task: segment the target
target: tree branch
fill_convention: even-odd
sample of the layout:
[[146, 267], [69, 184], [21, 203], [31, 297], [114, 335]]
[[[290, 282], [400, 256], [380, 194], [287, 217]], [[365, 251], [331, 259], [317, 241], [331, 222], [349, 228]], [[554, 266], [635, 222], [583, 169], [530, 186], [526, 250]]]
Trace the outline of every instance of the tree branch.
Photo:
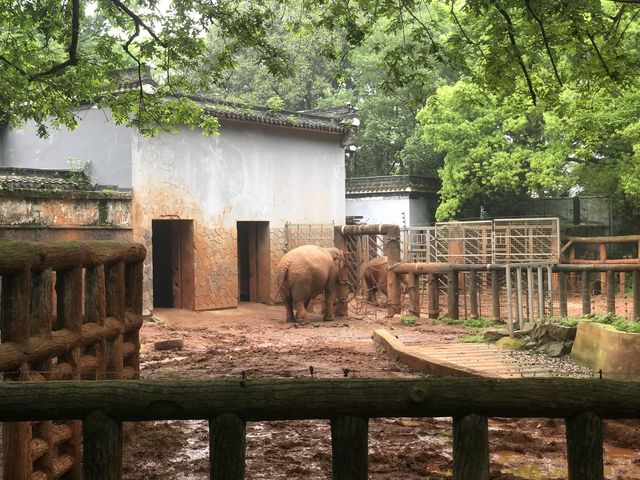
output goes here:
[[537, 104], [537, 99], [529, 73], [524, 62], [516, 40], [512, 21], [507, 11], [498, 4], [496, 0], [492, 0], [492, 2], [495, 7], [503, 17], [507, 25], [507, 29], [510, 42], [518, 63], [525, 77], [534, 106]]
[[71, 34], [71, 38], [68, 50], [68, 59], [61, 63], [52, 66], [49, 70], [32, 75], [29, 77], [29, 81], [33, 81], [45, 76], [54, 74], [70, 66], [74, 66], [78, 64], [77, 52], [80, 27], [80, 0], [72, 0], [72, 11]]
[[460, 31], [465, 38], [471, 45], [475, 47], [478, 52], [480, 53], [481, 57], [485, 58], [485, 54], [479, 45], [470, 38], [467, 34], [454, 11], [454, 6], [455, 0], [451, 0], [450, 13]]
[[525, 5], [527, 9], [530, 14], [538, 24], [540, 29], [543, 42], [549, 58], [553, 67], [554, 73], [556, 78], [558, 82], [562, 88], [563, 84], [559, 75], [556, 63], [551, 50], [543, 23], [541, 19], [534, 11], [530, 4], [530, 0], [524, 0]]
[[[140, 26], [146, 30], [154, 40], [155, 40], [162, 46], [166, 48], [166, 46], [164, 43], [157, 35], [142, 19], [119, 0], [110, 0], [115, 6], [129, 16], [134, 22], [138, 31]], [[139, 30], [138, 32], [134, 37], [139, 35]], [[127, 43], [129, 44], [132, 39]]]
[[4, 63], [18, 71], [21, 74], [26, 76], [26, 72], [21, 68], [16, 65], [10, 61], [5, 57], [1, 55], [0, 56], [0, 61], [4, 62]]
[[615, 80], [615, 77], [609, 69], [595, 41], [595, 39], [593, 35], [588, 31], [586, 31], [588, 38], [589, 38], [592, 45], [602, 66], [606, 73], [611, 79]]

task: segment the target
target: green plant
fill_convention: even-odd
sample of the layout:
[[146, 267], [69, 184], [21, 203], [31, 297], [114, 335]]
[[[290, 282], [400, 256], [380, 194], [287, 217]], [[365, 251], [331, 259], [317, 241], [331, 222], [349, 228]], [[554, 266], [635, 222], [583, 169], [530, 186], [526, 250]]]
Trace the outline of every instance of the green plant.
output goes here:
[[411, 315], [406, 315], [401, 317], [401, 322], [405, 325], [410, 326], [414, 326], [416, 323], [416, 317]]
[[462, 322], [462, 325], [466, 328], [486, 328], [495, 326], [500, 324], [492, 320], [481, 317], [474, 319], [468, 319]]
[[274, 96], [269, 98], [266, 102], [267, 112], [265, 113], [269, 116], [274, 116], [280, 112], [284, 107], [284, 100], [278, 96]]
[[488, 341], [481, 332], [475, 332], [477, 333], [466, 335], [460, 338], [463, 343], [488, 343]]

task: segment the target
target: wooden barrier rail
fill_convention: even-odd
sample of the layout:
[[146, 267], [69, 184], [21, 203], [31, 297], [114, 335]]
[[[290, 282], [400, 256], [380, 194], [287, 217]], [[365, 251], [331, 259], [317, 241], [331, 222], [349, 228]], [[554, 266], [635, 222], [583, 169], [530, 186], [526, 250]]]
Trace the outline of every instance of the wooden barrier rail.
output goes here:
[[333, 461], [332, 478], [342, 480], [367, 479], [368, 419], [378, 417], [453, 417], [453, 472], [455, 480], [487, 480], [489, 473], [488, 435], [487, 417], [529, 417], [565, 418], [569, 479], [592, 480], [603, 479], [602, 418], [640, 418], [640, 383], [590, 379], [430, 379], [408, 380], [355, 379], [233, 380], [178, 382], [105, 381], [87, 382], [6, 382], [0, 385], [0, 421], [61, 420], [82, 419], [84, 426], [84, 480], [116, 480], [122, 477], [122, 421], [185, 419], [208, 419], [210, 423], [210, 474], [213, 479], [236, 480], [244, 478], [245, 448], [245, 425], [247, 421], [317, 419], [329, 419], [331, 423]]
[[[17, 385], [24, 381], [75, 380], [130, 379], [139, 378], [139, 330], [142, 324], [142, 265], [146, 252], [142, 245], [107, 241], [50, 243], [2, 241], [0, 245], [0, 273], [2, 284], [0, 300], [0, 372], [3, 376], [2, 386]], [[2, 430], [3, 457], [0, 461], [4, 480], [51, 479], [61, 478], [78, 480], [82, 478], [81, 455], [81, 423], [76, 420], [59, 425], [46, 421], [39, 423], [21, 422], [4, 424]]]
[[[458, 273], [470, 272], [472, 281], [470, 283], [470, 305], [472, 317], [478, 317], [478, 303], [475, 277], [478, 272], [492, 272], [492, 316], [496, 319], [500, 319], [500, 307], [498, 283], [498, 273], [508, 276], [510, 269], [517, 268], [538, 269], [538, 285], [545, 284], [542, 268], [549, 270], [549, 278], [546, 282], [550, 283], [551, 272], [557, 274], [557, 293], [560, 316], [567, 316], [566, 273], [579, 273], [582, 277], [582, 285], [583, 315], [591, 313], [590, 291], [588, 287], [591, 274], [597, 272], [607, 272], [610, 276], [616, 272], [631, 272], [633, 276], [632, 307], [631, 320], [640, 319], [640, 264], [613, 264], [609, 263], [540, 265], [536, 264], [517, 265], [513, 266], [497, 264], [473, 265], [446, 263], [424, 263], [398, 262], [394, 264], [389, 263], [388, 272], [389, 276], [397, 277], [402, 274], [409, 274], [410, 287], [414, 287], [410, 295], [412, 315], [420, 316], [420, 300], [415, 287], [418, 283], [418, 275], [428, 275], [430, 284], [435, 286], [439, 275], [445, 275], [447, 279], [447, 317], [455, 319], [459, 318], [458, 305], [459, 288]], [[615, 314], [615, 301], [614, 282], [609, 280], [607, 290], [607, 310]], [[429, 290], [429, 311], [438, 312], [438, 291], [434, 288]], [[390, 303], [400, 305], [400, 291], [389, 291]], [[543, 311], [542, 288], [539, 288], [539, 312]], [[511, 298], [508, 282], [507, 297]], [[529, 288], [531, 292], [531, 277], [529, 273]], [[511, 311], [507, 317], [511, 320]], [[397, 295], [392, 300], [391, 295]], [[531, 297], [528, 302], [534, 302]], [[516, 298], [521, 299], [519, 293]]]

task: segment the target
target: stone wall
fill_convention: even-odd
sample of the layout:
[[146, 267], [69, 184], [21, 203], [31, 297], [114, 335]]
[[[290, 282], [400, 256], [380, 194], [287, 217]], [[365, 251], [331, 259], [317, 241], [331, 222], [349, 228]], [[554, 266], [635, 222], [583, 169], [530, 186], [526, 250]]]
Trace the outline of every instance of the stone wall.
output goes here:
[[132, 241], [131, 216], [131, 197], [130, 193], [114, 192], [107, 193], [98, 191], [49, 191], [27, 190], [0, 190], [0, 239], [5, 240], [61, 241], [74, 240], [109, 240]]
[[277, 267], [278, 263], [287, 250], [287, 237], [285, 228], [270, 228], [271, 272], [271, 299], [276, 302], [280, 302], [282, 299], [276, 298], [279, 287], [277, 279]]
[[195, 270], [195, 310], [218, 308], [236, 307], [238, 302], [237, 230], [229, 228], [209, 228], [195, 225], [195, 234], [196, 261]]

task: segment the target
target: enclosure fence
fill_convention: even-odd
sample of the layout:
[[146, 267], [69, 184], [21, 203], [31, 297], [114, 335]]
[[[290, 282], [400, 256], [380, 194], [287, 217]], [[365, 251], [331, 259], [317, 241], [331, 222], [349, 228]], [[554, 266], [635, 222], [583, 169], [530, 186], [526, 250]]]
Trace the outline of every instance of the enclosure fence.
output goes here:
[[301, 224], [285, 223], [286, 237], [286, 250], [289, 251], [303, 245], [314, 245], [322, 247], [334, 247], [334, 235], [333, 237], [334, 228], [334, 224]]
[[181, 419], [209, 419], [210, 479], [241, 480], [245, 474], [246, 423], [275, 420], [330, 419], [332, 450], [332, 480], [366, 480], [368, 476], [368, 419], [383, 417], [453, 417], [453, 480], [485, 480], [490, 477], [488, 417], [564, 418], [566, 427], [568, 479], [604, 480], [602, 418], [638, 418], [640, 414], [640, 383], [592, 379], [372, 379], [322, 379], [252, 380], [239, 378], [222, 381], [172, 382], [113, 381], [81, 382], [4, 382], [0, 387], [0, 421], [68, 421], [81, 418], [83, 424], [83, 479], [88, 480], [119, 480], [122, 476], [122, 422]]
[[[110, 242], [64, 242], [60, 243], [0, 242], [0, 267], [1, 285], [0, 308], [0, 369], [3, 379], [0, 388], [18, 386], [24, 383], [57, 384], [50, 380], [76, 380], [139, 379], [139, 330], [142, 324], [142, 267], [146, 252], [140, 244]], [[59, 418], [55, 414], [38, 419], [4, 417], [0, 420], [16, 422], [3, 424], [3, 459], [1, 463], [4, 480], [82, 479], [82, 426], [77, 417]], [[46, 405], [50, 397], [35, 397], [31, 402]], [[21, 410], [28, 407], [18, 401], [12, 409]]]

